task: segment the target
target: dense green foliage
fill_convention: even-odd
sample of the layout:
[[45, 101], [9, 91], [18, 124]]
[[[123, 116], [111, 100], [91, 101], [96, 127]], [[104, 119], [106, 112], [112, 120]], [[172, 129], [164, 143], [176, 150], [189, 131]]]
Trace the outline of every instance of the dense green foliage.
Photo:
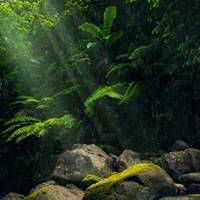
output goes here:
[[143, 152], [169, 148], [175, 140], [182, 139], [194, 146], [200, 146], [200, 34], [200, 0], [115, 0], [104, 1], [82, 0], [0, 0], [0, 135], [0, 169], [4, 172], [0, 180], [1, 193], [11, 190], [17, 184], [19, 190], [26, 190], [37, 181], [44, 179], [48, 173], [42, 170], [55, 155], [70, 147], [74, 143], [95, 143], [116, 149], [116, 152], [123, 148], [130, 148]]

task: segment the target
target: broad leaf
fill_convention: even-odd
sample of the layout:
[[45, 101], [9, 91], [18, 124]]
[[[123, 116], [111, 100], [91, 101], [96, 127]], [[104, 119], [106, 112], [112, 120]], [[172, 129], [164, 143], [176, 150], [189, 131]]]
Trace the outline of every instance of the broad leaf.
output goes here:
[[94, 37], [100, 39], [101, 31], [101, 29], [97, 26], [95, 24], [89, 23], [85, 23], [81, 25], [80, 24], [79, 28], [81, 31], [86, 32], [90, 34]]
[[117, 16], [117, 10], [116, 6], [111, 6], [107, 8], [106, 9], [104, 13], [104, 18], [103, 31], [105, 35], [109, 35], [111, 31], [112, 26], [114, 21]]

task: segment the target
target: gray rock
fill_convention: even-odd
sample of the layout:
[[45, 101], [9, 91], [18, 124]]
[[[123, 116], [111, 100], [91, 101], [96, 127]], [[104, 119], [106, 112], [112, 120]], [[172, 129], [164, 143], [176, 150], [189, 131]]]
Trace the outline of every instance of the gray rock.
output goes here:
[[173, 144], [172, 149], [172, 151], [181, 151], [186, 149], [189, 148], [189, 145], [183, 141], [182, 140], [178, 140]]
[[187, 192], [190, 194], [200, 194], [200, 184], [192, 184], [187, 188]]
[[101, 149], [95, 145], [94, 144], [88, 145], [85, 144], [81, 145], [75, 145], [72, 150], [64, 152], [64, 153], [60, 155], [58, 159], [57, 164], [53, 172], [52, 176], [58, 180], [64, 180], [65, 182], [76, 183], [81, 183], [82, 180], [86, 175], [91, 174], [101, 177], [106, 177], [112, 173], [112, 159]]
[[24, 197], [25, 196], [20, 194], [14, 193], [10, 193], [5, 196], [6, 197], [1, 198], [1, 200], [22, 200]]
[[116, 161], [117, 165], [118, 171], [121, 171], [127, 168], [128, 167], [141, 162], [140, 158], [140, 154], [131, 150], [127, 150], [129, 149], [125, 150], [124, 150], [120, 156], [118, 157]]
[[193, 183], [195, 183], [200, 184], [200, 173], [188, 173], [190, 174], [185, 174], [180, 176], [179, 179], [180, 182], [185, 185], [189, 185]]
[[183, 151], [181, 151], [171, 152], [163, 155], [159, 160], [159, 165], [167, 171], [173, 178], [177, 180], [180, 175], [187, 173], [196, 172], [200, 171], [200, 150], [190, 148]]
[[157, 196], [153, 193], [152, 192], [149, 187], [145, 187], [135, 182], [125, 181], [126, 182], [119, 183], [116, 187], [112, 187], [111, 190], [107, 191], [106, 192], [105, 196], [101, 199], [104, 200], [141, 200], [154, 200], [156, 197]]
[[33, 188], [30, 192], [30, 193], [34, 193], [32, 192], [36, 191], [41, 188], [52, 185], [56, 185], [56, 182], [54, 181], [48, 181], [43, 183], [42, 183]]
[[48, 185], [41, 185], [35, 189], [29, 194], [31, 195], [26, 198], [30, 198], [31, 196], [31, 200], [82, 200], [84, 195], [84, 192], [75, 186], [73, 185], [69, 185], [65, 187], [57, 185], [51, 185], [46, 184]]
[[176, 183], [175, 185], [177, 189], [177, 193], [183, 195], [184, 193], [185, 195], [187, 191], [186, 187], [182, 184], [178, 184]]

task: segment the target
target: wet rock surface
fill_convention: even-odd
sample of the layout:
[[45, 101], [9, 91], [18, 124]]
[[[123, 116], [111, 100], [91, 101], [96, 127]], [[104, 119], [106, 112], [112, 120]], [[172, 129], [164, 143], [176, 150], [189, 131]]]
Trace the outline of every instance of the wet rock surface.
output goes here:
[[63, 180], [67, 182], [80, 183], [85, 176], [89, 174], [93, 174], [100, 177], [106, 177], [112, 173], [112, 159], [101, 149], [97, 146], [92, 144], [93, 145], [88, 145], [82, 144], [84, 145], [75, 145], [72, 150], [64, 152], [64, 153], [59, 156], [56, 167], [52, 175], [55, 179]]
[[20, 200], [24, 198], [24, 195], [15, 193], [10, 193], [8, 194], [2, 198], [0, 199], [3, 200]]
[[181, 151], [172, 152], [162, 155], [159, 161], [159, 165], [164, 169], [176, 180], [178, 179], [178, 177], [182, 175], [187, 173], [198, 172], [200, 171], [200, 150], [189, 148], [187, 150]]
[[140, 155], [140, 154], [131, 150], [127, 150], [129, 149], [125, 150], [124, 150], [120, 156], [116, 159], [118, 170], [119, 171], [121, 171], [127, 168], [128, 167], [141, 162]]
[[49, 185], [45, 185], [38, 187], [33, 191], [30, 194], [27, 198], [27, 200], [31, 199], [32, 200], [82, 200], [84, 194], [82, 190], [81, 190], [77, 187], [73, 185], [68, 185], [65, 187], [58, 185], [51, 184]]

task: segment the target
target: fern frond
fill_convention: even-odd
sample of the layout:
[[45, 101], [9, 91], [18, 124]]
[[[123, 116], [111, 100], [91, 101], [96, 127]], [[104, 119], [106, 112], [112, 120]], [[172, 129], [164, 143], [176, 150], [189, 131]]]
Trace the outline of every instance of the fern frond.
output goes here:
[[16, 140], [16, 142], [19, 142], [31, 136], [40, 137], [41, 137], [48, 133], [49, 129], [56, 127], [59, 128], [64, 128], [69, 129], [74, 128], [76, 124], [78, 124], [76, 119], [71, 115], [68, 114], [61, 117], [57, 117], [48, 119], [42, 122], [37, 120], [38, 121], [28, 121], [22, 122], [22, 120], [21, 120], [16, 123], [16, 118], [15, 118], [9, 121], [13, 122], [7, 124], [12, 125], [3, 132], [6, 135], [11, 134], [7, 137], [6, 141], [9, 142], [13, 140]]
[[84, 104], [86, 108], [86, 112], [89, 113], [91, 113], [92, 109], [92, 107], [96, 102], [104, 97], [106, 97], [106, 96], [114, 99], [121, 100], [122, 100], [123, 96], [119, 91], [124, 85], [123, 83], [121, 83], [111, 86], [107, 86], [100, 88], [87, 99]]
[[52, 97], [55, 98], [62, 96], [66, 96], [72, 93], [78, 91], [76, 90], [80, 89], [81, 86], [79, 85], [74, 85], [76, 86], [72, 86], [65, 89], [59, 92]]
[[37, 104], [41, 101], [40, 100], [35, 98], [31, 96], [20, 96], [15, 99], [17, 100], [13, 102], [9, 105], [12, 106], [16, 106], [20, 104], [23, 105], [28, 105]]
[[73, 128], [74, 124], [75, 124], [76, 120], [73, 116], [68, 114], [69, 115], [65, 115], [59, 118], [51, 118], [45, 121], [44, 123], [46, 128], [49, 128], [55, 126], [63, 126], [65, 128]]
[[16, 139], [17, 143], [18, 142], [32, 135], [37, 135], [38, 133], [44, 129], [44, 124], [41, 122], [37, 122], [39, 123], [31, 124], [33, 125], [24, 126], [20, 128], [15, 131], [7, 138], [7, 142], [9, 142], [15, 139]]
[[5, 126], [9, 126], [14, 124], [25, 123], [30, 123], [39, 122], [40, 120], [36, 118], [29, 116], [19, 116], [17, 117], [16, 117], [8, 121], [3, 125]]
[[24, 123], [14, 124], [12, 125], [6, 129], [1, 133], [4, 135], [8, 135], [8, 134], [13, 132], [23, 126], [32, 124], [32, 122], [22, 122]]

